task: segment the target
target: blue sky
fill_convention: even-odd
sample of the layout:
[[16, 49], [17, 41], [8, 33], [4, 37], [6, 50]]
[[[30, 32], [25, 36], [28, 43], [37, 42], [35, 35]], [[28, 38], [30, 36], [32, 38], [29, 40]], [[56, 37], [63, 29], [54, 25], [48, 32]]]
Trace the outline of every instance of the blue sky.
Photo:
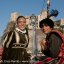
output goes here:
[[[44, 8], [45, 10], [47, 5], [46, 4], [47, 0], [0, 0], [0, 37], [2, 35], [4, 30], [5, 30], [6, 26], [9, 21], [10, 17], [10, 14], [14, 12], [18, 12], [22, 15], [26, 16], [27, 15], [35, 14], [36, 15], [40, 14], [40, 13]], [[56, 20], [63, 18], [64, 18], [64, 0], [50, 0], [51, 2], [50, 10], [53, 9], [57, 9], [59, 12], [59, 14], [56, 18]]]

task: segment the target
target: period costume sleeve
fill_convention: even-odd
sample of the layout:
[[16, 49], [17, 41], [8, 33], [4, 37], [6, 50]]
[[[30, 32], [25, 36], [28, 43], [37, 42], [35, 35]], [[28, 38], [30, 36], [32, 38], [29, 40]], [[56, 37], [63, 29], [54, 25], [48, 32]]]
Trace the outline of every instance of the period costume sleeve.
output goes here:
[[10, 32], [5, 34], [6, 35], [2, 35], [4, 36], [2, 39], [2, 46], [4, 47], [8, 47], [8, 44], [11, 44], [9, 42], [11, 41], [13, 34], [13, 32], [11, 30]]
[[47, 48], [42, 52], [46, 55], [54, 58], [58, 57], [60, 51], [61, 43], [62, 43], [61, 39], [58, 35], [52, 34], [49, 38], [47, 46]]

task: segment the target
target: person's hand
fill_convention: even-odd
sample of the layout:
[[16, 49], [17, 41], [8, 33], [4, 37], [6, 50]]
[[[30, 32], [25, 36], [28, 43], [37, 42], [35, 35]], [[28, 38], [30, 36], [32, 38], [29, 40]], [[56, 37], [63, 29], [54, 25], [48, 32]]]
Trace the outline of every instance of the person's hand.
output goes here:
[[44, 50], [46, 46], [46, 40], [44, 39], [43, 38], [40, 42], [41, 50]]

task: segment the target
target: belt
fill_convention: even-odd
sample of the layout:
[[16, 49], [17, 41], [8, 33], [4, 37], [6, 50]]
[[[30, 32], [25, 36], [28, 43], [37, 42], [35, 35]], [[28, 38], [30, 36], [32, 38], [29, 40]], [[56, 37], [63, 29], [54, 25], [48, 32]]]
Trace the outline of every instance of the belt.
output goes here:
[[25, 48], [25, 44], [16, 44], [16, 43], [12, 45], [12, 48]]
[[20, 48], [27, 49], [25, 47], [11, 47], [14, 48]]

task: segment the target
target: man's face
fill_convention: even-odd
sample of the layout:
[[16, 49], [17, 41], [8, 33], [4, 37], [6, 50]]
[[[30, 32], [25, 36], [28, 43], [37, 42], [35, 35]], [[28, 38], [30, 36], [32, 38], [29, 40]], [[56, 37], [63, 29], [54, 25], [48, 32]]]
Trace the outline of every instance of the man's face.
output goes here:
[[20, 30], [24, 30], [26, 26], [26, 19], [24, 18], [19, 18], [18, 21], [17, 25]]
[[43, 24], [42, 28], [41, 29], [43, 33], [48, 34], [52, 29], [53, 28], [49, 28], [51, 27], [46, 24]]

